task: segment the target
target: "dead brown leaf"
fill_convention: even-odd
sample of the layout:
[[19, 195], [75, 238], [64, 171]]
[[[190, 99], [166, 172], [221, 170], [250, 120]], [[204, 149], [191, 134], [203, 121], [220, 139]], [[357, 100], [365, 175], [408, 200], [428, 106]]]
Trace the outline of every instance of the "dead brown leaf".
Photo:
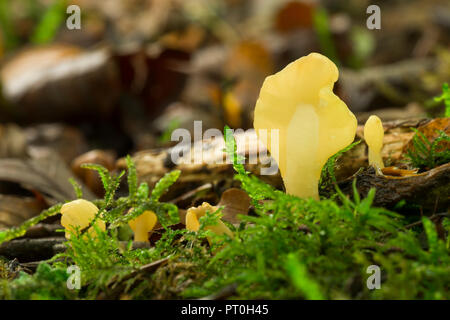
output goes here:
[[[423, 125], [418, 127], [418, 131], [422, 133], [431, 143], [440, 135], [439, 131], [444, 131], [448, 135], [450, 135], [450, 118], [436, 118], [427, 123]], [[441, 141], [438, 145], [437, 151], [447, 150], [450, 149], [450, 142], [446, 141]], [[414, 150], [413, 144], [411, 139], [404, 147], [403, 152], [405, 152], [410, 149]]]
[[396, 167], [390, 166], [392, 167], [386, 167], [381, 169], [381, 170], [384, 175], [391, 176], [403, 177], [412, 176], [416, 174], [417, 174], [418, 170], [413, 170], [401, 169]]
[[227, 221], [233, 224], [237, 224], [241, 222], [237, 216], [238, 214], [246, 215], [250, 207], [251, 200], [245, 191], [235, 188], [230, 188], [223, 193], [220, 201], [217, 206], [223, 206], [222, 214], [223, 214], [222, 218]]
[[311, 28], [313, 21], [314, 5], [311, 3], [300, 2], [296, 1], [292, 1], [284, 5], [279, 11], [276, 17], [275, 26], [278, 31], [285, 32], [289, 32], [301, 28]]
[[92, 170], [86, 169], [81, 167], [81, 165], [91, 163], [97, 164], [101, 165], [110, 171], [114, 169], [115, 165], [115, 155], [111, 152], [100, 150], [92, 150], [79, 156], [72, 161], [71, 166], [72, 172], [85, 183], [85, 185], [99, 197], [103, 197], [105, 191], [102, 183], [98, 173]]
[[88, 148], [86, 140], [82, 132], [78, 128], [60, 123], [49, 123], [45, 124], [40, 124], [25, 128], [25, 132], [28, 152], [34, 157], [44, 157], [50, 153], [57, 152], [62, 158], [66, 164], [70, 164], [73, 159], [87, 150]]
[[10, 228], [19, 225], [25, 221], [39, 214], [47, 206], [43, 202], [36, 198], [30, 197], [23, 197], [8, 195], [4, 195], [0, 194], [0, 229], [5, 228]]
[[[61, 158], [56, 154], [52, 154], [45, 158], [27, 159], [0, 159], [0, 180], [18, 183], [26, 189], [33, 191], [39, 191], [49, 204], [53, 204], [57, 202], [63, 202], [67, 200], [74, 199], [76, 196], [72, 186], [69, 182], [69, 178], [74, 177]], [[82, 186], [83, 193], [83, 197], [89, 201], [96, 198], [81, 182], [77, 182]]]

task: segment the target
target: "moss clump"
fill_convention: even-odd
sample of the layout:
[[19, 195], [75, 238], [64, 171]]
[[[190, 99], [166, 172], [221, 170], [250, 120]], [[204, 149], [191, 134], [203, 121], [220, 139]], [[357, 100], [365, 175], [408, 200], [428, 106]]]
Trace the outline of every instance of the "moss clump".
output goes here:
[[431, 169], [443, 164], [450, 162], [450, 150], [449, 150], [440, 146], [442, 142], [446, 147], [446, 143], [450, 142], [450, 137], [444, 131], [440, 131], [439, 134], [434, 141], [429, 141], [423, 133], [414, 128], [412, 128], [416, 133], [412, 139], [412, 144], [413, 148], [408, 149], [406, 155], [408, 160], [413, 167], [421, 169]]
[[67, 287], [66, 282], [69, 276], [67, 273], [65, 268], [52, 267], [45, 263], [41, 263], [34, 274], [30, 275], [21, 271], [17, 278], [8, 283], [4, 280], [1, 280], [0, 289], [0, 297], [9, 299], [28, 300], [42, 300], [65, 299], [72, 299], [76, 298], [76, 292], [70, 291]]

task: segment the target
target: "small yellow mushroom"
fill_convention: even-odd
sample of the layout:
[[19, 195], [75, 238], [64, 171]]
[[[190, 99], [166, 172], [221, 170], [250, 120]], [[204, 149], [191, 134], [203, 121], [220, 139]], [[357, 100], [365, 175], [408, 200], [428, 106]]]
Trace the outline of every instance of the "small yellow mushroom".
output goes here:
[[240, 102], [233, 92], [229, 91], [230, 92], [225, 93], [223, 100], [224, 109], [225, 113], [225, 118], [229, 124], [233, 127], [237, 128], [241, 126], [242, 118], [241, 113], [242, 115], [242, 106]]
[[[187, 210], [185, 223], [188, 230], [197, 232], [200, 228], [200, 224], [199, 219], [207, 213], [207, 212], [212, 213], [216, 212], [218, 209], [218, 207], [212, 206], [207, 202], [203, 202], [202, 206], [194, 207], [190, 208]], [[226, 234], [232, 238], [233, 238], [233, 234], [231, 230], [225, 225], [223, 221], [219, 220], [216, 225], [206, 226], [204, 230], [210, 230], [216, 234], [221, 235]], [[208, 237], [208, 241], [211, 245], [211, 241]]]
[[128, 223], [130, 227], [134, 233], [134, 241], [149, 242], [148, 233], [153, 230], [153, 229], [156, 224], [157, 220], [157, 216], [153, 211], [147, 210], [140, 215], [136, 218], [132, 220]]
[[[61, 208], [60, 212], [62, 215], [61, 220], [61, 224], [66, 230], [65, 237], [70, 240], [70, 233], [76, 232], [76, 227], [80, 231], [86, 228], [90, 225], [92, 221], [95, 217], [99, 209], [92, 203], [86, 200], [82, 199], [78, 199], [65, 204]], [[101, 230], [105, 231], [106, 229], [105, 223], [100, 219], [96, 219], [95, 225]], [[86, 231], [92, 237], [96, 237], [97, 235], [93, 226]]]
[[[277, 162], [286, 188], [287, 193], [301, 197], [311, 197], [319, 200], [318, 185], [322, 168], [328, 158], [350, 144], [354, 139], [356, 133], [357, 123], [356, 118], [343, 101], [333, 93], [333, 86], [338, 78], [338, 70], [335, 64], [326, 57], [317, 53], [312, 53], [291, 63], [279, 72], [266, 78], [260, 92], [256, 105], [254, 115], [254, 126], [260, 140], [269, 150]], [[271, 142], [271, 130], [278, 130], [279, 144]]]
[[382, 124], [380, 118], [374, 115], [371, 115], [365, 124], [364, 129], [364, 138], [368, 146], [369, 151], [368, 154], [369, 165], [371, 165], [378, 170], [383, 169], [384, 165], [381, 154], [381, 150], [383, 146], [383, 142], [384, 132]]

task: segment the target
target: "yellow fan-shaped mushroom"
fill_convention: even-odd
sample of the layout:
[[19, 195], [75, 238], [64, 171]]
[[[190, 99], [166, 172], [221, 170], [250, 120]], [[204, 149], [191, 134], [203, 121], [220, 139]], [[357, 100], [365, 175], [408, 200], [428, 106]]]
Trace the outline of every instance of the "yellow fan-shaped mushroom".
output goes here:
[[[254, 126], [259, 138], [267, 147], [277, 162], [286, 188], [287, 193], [301, 197], [311, 197], [318, 199], [318, 184], [322, 168], [328, 158], [350, 144], [354, 139], [357, 126], [356, 118], [343, 101], [333, 93], [333, 87], [338, 78], [338, 70], [334, 63], [326, 57], [317, 53], [312, 53], [291, 63], [279, 72], [266, 78], [260, 92], [256, 105], [254, 115]], [[279, 139], [278, 143], [271, 142], [271, 130], [279, 130]]]

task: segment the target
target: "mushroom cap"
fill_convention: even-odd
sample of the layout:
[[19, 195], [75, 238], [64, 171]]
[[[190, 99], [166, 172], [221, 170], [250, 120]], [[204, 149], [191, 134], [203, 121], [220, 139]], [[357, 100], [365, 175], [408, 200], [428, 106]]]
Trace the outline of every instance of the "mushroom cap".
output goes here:
[[[145, 232], [147, 232], [153, 230], [154, 226], [155, 226], [157, 221], [157, 217], [155, 213], [154, 212], [150, 210], [146, 210], [140, 215], [134, 219], [129, 221], [128, 223], [131, 229], [135, 232], [139, 229], [140, 230], [145, 230]], [[134, 209], [130, 209], [131, 212]]]
[[[254, 116], [254, 126], [260, 139], [267, 147], [278, 164], [288, 193], [303, 197], [318, 195], [317, 184], [320, 177], [321, 170], [327, 159], [348, 145], [354, 140], [357, 124], [356, 118], [343, 101], [333, 93], [333, 87], [338, 78], [338, 70], [334, 63], [326, 57], [317, 53], [312, 53], [291, 63], [279, 72], [266, 78], [262, 87], [256, 104]], [[274, 129], [279, 130], [279, 143], [272, 146], [271, 133]], [[268, 130], [268, 135], [262, 133], [262, 129]]]
[[371, 115], [366, 122], [364, 128], [364, 138], [368, 146], [376, 152], [380, 152], [382, 148], [383, 144], [384, 131], [383, 127], [382, 122], [379, 117], [375, 115]]
[[191, 231], [198, 231], [200, 227], [200, 224], [199, 219], [206, 214], [206, 212], [214, 213], [219, 209], [215, 206], [211, 206], [208, 202], [203, 202], [201, 206], [189, 208], [186, 213], [186, 228]]
[[194, 210], [191, 210], [194, 208], [189, 208], [186, 214], [185, 221], [186, 229], [188, 229], [190, 231], [198, 231], [200, 227], [199, 219], [197, 216], [197, 215]]
[[[216, 212], [219, 208], [215, 206], [211, 206], [208, 202], [203, 202], [201, 206], [195, 207], [190, 208], [187, 210], [185, 223], [188, 230], [193, 231], [198, 231], [200, 227], [199, 219], [207, 213], [207, 212], [212, 213]], [[205, 227], [205, 229], [210, 230], [219, 235], [226, 234], [233, 238], [233, 234], [231, 231], [223, 222], [224, 221], [219, 220], [217, 224], [215, 225]]]
[[[62, 216], [61, 219], [61, 225], [68, 230], [75, 231], [74, 227], [78, 227], [80, 231], [81, 230], [89, 226], [91, 222], [95, 217], [99, 209], [91, 202], [83, 199], [78, 199], [67, 203], [62, 206], [60, 212]], [[104, 221], [98, 219], [95, 224], [102, 230], [105, 230], [106, 228]], [[89, 233], [94, 234], [94, 229], [90, 228]], [[66, 238], [70, 238], [70, 234], [66, 232]]]

